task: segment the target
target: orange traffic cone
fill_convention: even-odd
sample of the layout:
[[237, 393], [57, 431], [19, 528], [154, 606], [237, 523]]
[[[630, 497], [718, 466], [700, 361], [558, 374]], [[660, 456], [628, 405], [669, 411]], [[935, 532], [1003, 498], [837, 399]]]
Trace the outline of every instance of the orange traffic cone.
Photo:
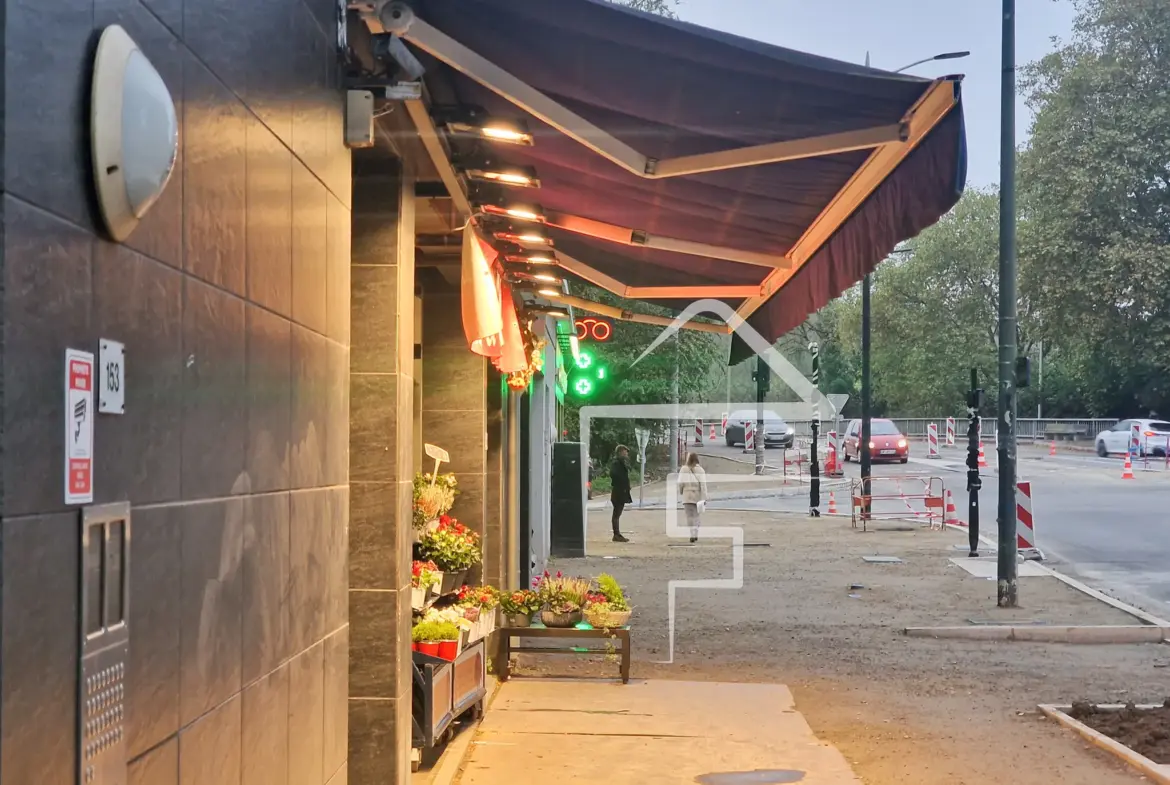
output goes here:
[[978, 456], [978, 468], [987, 468], [988, 464], [986, 460], [983, 443], [980, 441], [979, 445]]
[[1123, 468], [1122, 479], [1135, 479], [1133, 472], [1131, 459], [1129, 454], [1127, 452], [1125, 459]]
[[832, 515], [836, 515], [838, 512], [836, 505], [835, 498], [833, 492], [829, 492], [828, 510], [828, 514]]
[[1049, 455], [1050, 457], [1058, 455], [1057, 454], [1056, 442], [1052, 441], [1050, 444]]
[[716, 428], [713, 424], [710, 429], [710, 434], [709, 438], [713, 441], [717, 439]]
[[962, 526], [964, 525], [957, 515], [957, 511], [951, 490], [947, 490], [946, 495], [945, 517], [944, 522], [949, 525]]

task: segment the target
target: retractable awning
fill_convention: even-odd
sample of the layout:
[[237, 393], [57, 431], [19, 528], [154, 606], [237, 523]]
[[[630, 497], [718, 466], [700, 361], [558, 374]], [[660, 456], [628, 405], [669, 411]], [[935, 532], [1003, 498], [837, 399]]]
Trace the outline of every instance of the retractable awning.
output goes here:
[[548, 254], [566, 271], [625, 297], [681, 308], [701, 298], [721, 299], [771, 342], [869, 273], [899, 243], [934, 223], [958, 201], [966, 179], [965, 134], [958, 77], [926, 80], [813, 56], [592, 0], [415, 0], [382, 8], [381, 23], [412, 46], [425, 68], [429, 105], [409, 101], [410, 114], [462, 211], [473, 212], [466, 173], [477, 164], [450, 146], [443, 131], [462, 110], [472, 118], [525, 118], [528, 135], [521, 145], [482, 143], [470, 153], [536, 176], [540, 188], [504, 188], [505, 198], [540, 207], [542, 230], [553, 244]]

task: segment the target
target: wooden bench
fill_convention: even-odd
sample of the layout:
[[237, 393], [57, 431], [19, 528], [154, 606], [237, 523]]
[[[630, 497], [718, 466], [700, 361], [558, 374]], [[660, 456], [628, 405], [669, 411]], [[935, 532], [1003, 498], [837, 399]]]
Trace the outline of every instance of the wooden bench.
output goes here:
[[609, 630], [592, 628], [552, 628], [541, 626], [530, 627], [503, 627], [498, 630], [500, 641], [500, 665], [497, 670], [500, 681], [507, 681], [510, 675], [510, 657], [513, 651], [520, 653], [547, 654], [575, 654], [579, 655], [604, 654], [605, 650], [566, 646], [512, 647], [512, 638], [590, 639], [603, 641], [609, 639], [614, 639], [615, 647], [620, 657], [620, 677], [623, 684], [629, 684], [631, 660], [630, 630], [628, 626]]

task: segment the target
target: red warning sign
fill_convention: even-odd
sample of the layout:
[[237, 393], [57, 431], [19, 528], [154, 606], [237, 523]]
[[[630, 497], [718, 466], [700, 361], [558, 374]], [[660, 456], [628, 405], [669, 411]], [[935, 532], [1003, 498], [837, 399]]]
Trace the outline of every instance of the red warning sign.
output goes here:
[[91, 504], [93, 500], [93, 421], [94, 357], [92, 353], [67, 348], [65, 362], [65, 504]]

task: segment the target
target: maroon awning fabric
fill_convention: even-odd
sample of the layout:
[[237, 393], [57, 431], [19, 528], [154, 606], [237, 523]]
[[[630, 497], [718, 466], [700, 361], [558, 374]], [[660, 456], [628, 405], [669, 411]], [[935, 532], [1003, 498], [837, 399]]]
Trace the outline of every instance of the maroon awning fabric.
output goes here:
[[[934, 86], [932, 81], [830, 60], [634, 11], [599, 0], [419, 0], [418, 12], [427, 22], [582, 117], [645, 154], [660, 159], [895, 124]], [[506, 147], [495, 151], [508, 162], [536, 167], [542, 186], [534, 197], [544, 208], [677, 239], [778, 256], [787, 254], [871, 155], [867, 150], [660, 180], [638, 178], [531, 116], [527, 119], [537, 142], [531, 147]], [[772, 341], [870, 272], [897, 244], [937, 221], [957, 202], [966, 180], [965, 132], [961, 102], [956, 106], [747, 322]], [[586, 264], [635, 287], [761, 284], [770, 268], [631, 246], [555, 231], [556, 245]], [[512, 102], [421, 52], [432, 102], [447, 106], [474, 106], [504, 117], [522, 113]]]

